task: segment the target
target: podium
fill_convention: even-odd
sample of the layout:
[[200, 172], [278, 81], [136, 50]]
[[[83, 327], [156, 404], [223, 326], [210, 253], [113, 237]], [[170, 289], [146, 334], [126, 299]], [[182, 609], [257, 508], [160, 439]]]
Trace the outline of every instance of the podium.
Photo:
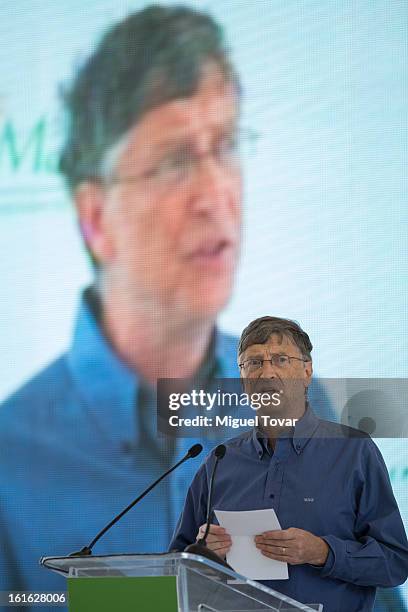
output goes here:
[[66, 577], [68, 582], [69, 612], [89, 612], [93, 610], [100, 612], [240, 612], [258, 612], [269, 610], [277, 612], [316, 611], [321, 612], [324, 607], [320, 604], [302, 604], [263, 585], [239, 575], [229, 569], [200, 556], [187, 553], [168, 553], [164, 554], [133, 554], [79, 557], [43, 557], [40, 562], [45, 568], [52, 570]]

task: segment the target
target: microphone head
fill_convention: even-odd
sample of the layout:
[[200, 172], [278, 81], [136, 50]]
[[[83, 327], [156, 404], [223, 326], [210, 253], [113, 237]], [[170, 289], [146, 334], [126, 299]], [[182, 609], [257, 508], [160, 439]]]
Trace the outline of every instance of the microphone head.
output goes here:
[[226, 446], [222, 444], [221, 444], [217, 446], [215, 450], [215, 455], [217, 459], [221, 460], [225, 456], [226, 450]]
[[193, 445], [189, 450], [187, 454], [188, 457], [190, 458], [194, 458], [200, 454], [203, 449], [203, 447], [200, 443]]

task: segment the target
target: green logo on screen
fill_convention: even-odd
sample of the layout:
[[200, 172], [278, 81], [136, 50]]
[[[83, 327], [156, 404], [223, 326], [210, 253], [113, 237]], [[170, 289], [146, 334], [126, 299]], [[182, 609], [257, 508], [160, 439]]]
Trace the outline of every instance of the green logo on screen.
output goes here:
[[6, 119], [0, 129], [0, 172], [3, 174], [23, 172], [36, 174], [43, 173], [57, 173], [57, 153], [51, 151], [49, 146], [50, 142], [50, 127], [45, 116], [41, 116], [27, 132], [19, 132], [14, 122], [10, 119]]

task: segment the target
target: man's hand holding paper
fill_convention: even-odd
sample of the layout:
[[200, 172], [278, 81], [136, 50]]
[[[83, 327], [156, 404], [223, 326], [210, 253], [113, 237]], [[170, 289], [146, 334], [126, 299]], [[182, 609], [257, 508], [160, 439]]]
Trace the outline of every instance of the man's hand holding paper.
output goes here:
[[267, 531], [259, 535], [255, 536], [255, 545], [262, 554], [272, 559], [292, 564], [301, 564], [308, 563], [318, 566], [323, 565], [326, 561], [329, 550], [327, 543], [321, 538], [316, 536], [309, 532], [298, 528], [288, 528], [290, 529]]
[[255, 544], [255, 538], [258, 534], [265, 533], [269, 529], [282, 529], [273, 508], [260, 510], [235, 512], [215, 510], [216, 516], [220, 524], [231, 537], [232, 544], [226, 555], [226, 560], [236, 572], [255, 580], [288, 579], [287, 563], [262, 554]]
[[[207, 547], [216, 553], [220, 556], [223, 560], [231, 547], [231, 537], [224, 528], [220, 526], [215, 524], [211, 524], [209, 532], [206, 539], [206, 543]], [[197, 539], [202, 538], [205, 532], [206, 528], [206, 524], [200, 525], [199, 531], [197, 535]]]

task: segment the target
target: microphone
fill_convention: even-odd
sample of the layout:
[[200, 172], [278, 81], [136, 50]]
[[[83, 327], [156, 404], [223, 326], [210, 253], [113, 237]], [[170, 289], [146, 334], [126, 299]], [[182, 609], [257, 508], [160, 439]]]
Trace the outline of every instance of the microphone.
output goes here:
[[208, 535], [210, 527], [210, 523], [212, 515], [212, 498], [213, 494], [214, 482], [216, 470], [218, 466], [219, 461], [223, 459], [225, 455], [226, 451], [225, 445], [221, 444], [215, 450], [215, 454], [216, 460], [210, 480], [208, 501], [207, 502], [206, 525], [206, 529], [204, 535], [198, 541], [203, 543], [204, 546], [206, 546], [206, 539]]
[[226, 451], [225, 445], [221, 444], [215, 448], [215, 452], [214, 452], [216, 459], [210, 479], [208, 501], [207, 501], [206, 524], [206, 528], [203, 536], [194, 543], [189, 545], [185, 548], [184, 552], [200, 555], [210, 560], [220, 564], [232, 570], [231, 566], [218, 555], [208, 547], [206, 539], [209, 533], [212, 515], [212, 501], [215, 475], [219, 461], [224, 458]]
[[104, 527], [95, 537], [88, 546], [83, 547], [80, 551], [73, 552], [69, 555], [70, 557], [83, 556], [88, 556], [92, 555], [92, 550], [95, 545], [102, 537], [115, 524], [132, 508], [140, 501], [167, 476], [182, 464], [189, 459], [197, 457], [201, 452], [203, 448], [199, 443], [192, 446], [181, 460], [180, 460], [164, 473], [123, 510]]

